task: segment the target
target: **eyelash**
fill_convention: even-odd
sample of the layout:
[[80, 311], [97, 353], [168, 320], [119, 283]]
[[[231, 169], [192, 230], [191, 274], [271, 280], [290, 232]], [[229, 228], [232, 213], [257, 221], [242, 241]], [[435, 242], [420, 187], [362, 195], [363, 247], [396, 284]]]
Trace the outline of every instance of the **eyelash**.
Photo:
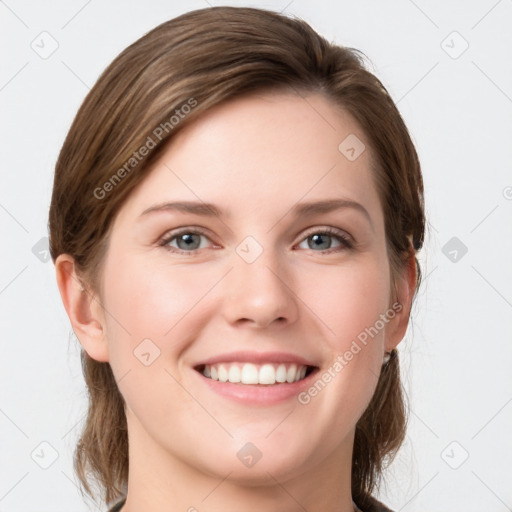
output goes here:
[[[322, 254], [329, 254], [341, 251], [354, 249], [355, 243], [347, 236], [342, 233], [342, 232], [330, 227], [316, 229], [306, 232], [305, 236], [301, 239], [301, 243], [313, 235], [317, 234], [330, 236], [337, 239], [343, 246], [317, 251], [312, 251]], [[195, 234], [204, 236], [208, 239], [208, 234], [203, 230], [199, 228], [187, 228], [176, 232], [172, 232], [166, 235], [159, 240], [158, 245], [173, 253], [194, 256], [202, 249], [194, 249], [189, 251], [185, 251], [177, 248], [168, 246], [169, 243], [183, 234]]]

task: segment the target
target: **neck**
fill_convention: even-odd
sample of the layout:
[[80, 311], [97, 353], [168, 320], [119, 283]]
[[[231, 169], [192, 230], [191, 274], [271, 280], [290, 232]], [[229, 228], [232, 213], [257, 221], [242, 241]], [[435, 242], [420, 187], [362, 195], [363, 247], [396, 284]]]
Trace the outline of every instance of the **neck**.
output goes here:
[[180, 456], [165, 449], [148, 434], [133, 415], [128, 413], [129, 463], [129, 475], [126, 502], [120, 512], [172, 512], [176, 511], [199, 512], [228, 512], [236, 510], [247, 512], [296, 512], [306, 510], [310, 512], [354, 512], [351, 494], [351, 466], [353, 439], [353, 431], [323, 460], [307, 461], [300, 467], [283, 469], [272, 465], [272, 461], [263, 458], [248, 470], [234, 457], [232, 465], [215, 474], [201, 465], [201, 454], [195, 453], [192, 446], [190, 460], [184, 460]]

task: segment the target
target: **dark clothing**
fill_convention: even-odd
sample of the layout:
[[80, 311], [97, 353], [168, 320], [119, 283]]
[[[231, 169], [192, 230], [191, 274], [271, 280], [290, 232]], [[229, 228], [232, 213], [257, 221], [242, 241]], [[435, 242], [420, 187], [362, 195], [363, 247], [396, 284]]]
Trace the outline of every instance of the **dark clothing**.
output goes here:
[[110, 509], [109, 510], [108, 512], [119, 512], [119, 511], [124, 504], [125, 502], [124, 498], [121, 502], [119, 502]]
[[384, 504], [372, 497], [369, 498], [370, 504], [363, 509], [358, 509], [362, 512], [393, 512], [393, 511], [384, 505]]
[[[363, 510], [359, 509], [362, 512], [394, 512], [388, 508], [383, 504], [379, 501], [374, 498], [370, 498], [371, 504]], [[124, 499], [115, 505], [107, 512], [119, 512], [121, 508], [124, 505], [125, 501]]]

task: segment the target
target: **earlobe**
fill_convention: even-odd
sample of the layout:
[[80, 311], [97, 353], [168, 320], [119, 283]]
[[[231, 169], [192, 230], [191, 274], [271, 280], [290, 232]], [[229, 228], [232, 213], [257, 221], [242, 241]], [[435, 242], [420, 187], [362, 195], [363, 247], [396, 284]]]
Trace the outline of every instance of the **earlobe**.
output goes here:
[[101, 362], [108, 362], [108, 346], [105, 334], [103, 310], [97, 298], [82, 283], [77, 273], [74, 260], [70, 255], [60, 254], [55, 262], [55, 266], [57, 283], [63, 304], [72, 325], [73, 330], [87, 354], [92, 358]]
[[405, 336], [407, 330], [417, 279], [417, 270], [415, 257], [415, 253], [411, 253], [408, 260], [407, 265], [397, 284], [397, 301], [401, 307], [398, 313], [386, 330], [386, 339], [385, 350], [388, 351], [395, 349]]

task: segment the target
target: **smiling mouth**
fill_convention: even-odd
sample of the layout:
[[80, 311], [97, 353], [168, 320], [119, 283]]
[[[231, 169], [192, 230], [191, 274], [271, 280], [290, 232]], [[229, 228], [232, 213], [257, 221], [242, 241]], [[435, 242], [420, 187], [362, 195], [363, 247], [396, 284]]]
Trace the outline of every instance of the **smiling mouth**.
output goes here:
[[264, 385], [268, 386], [280, 384], [289, 384], [300, 381], [306, 378], [311, 374], [317, 371], [319, 367], [292, 363], [272, 363], [258, 364], [238, 362], [233, 363], [203, 364], [193, 368], [200, 373], [206, 378], [216, 381], [245, 385]]

